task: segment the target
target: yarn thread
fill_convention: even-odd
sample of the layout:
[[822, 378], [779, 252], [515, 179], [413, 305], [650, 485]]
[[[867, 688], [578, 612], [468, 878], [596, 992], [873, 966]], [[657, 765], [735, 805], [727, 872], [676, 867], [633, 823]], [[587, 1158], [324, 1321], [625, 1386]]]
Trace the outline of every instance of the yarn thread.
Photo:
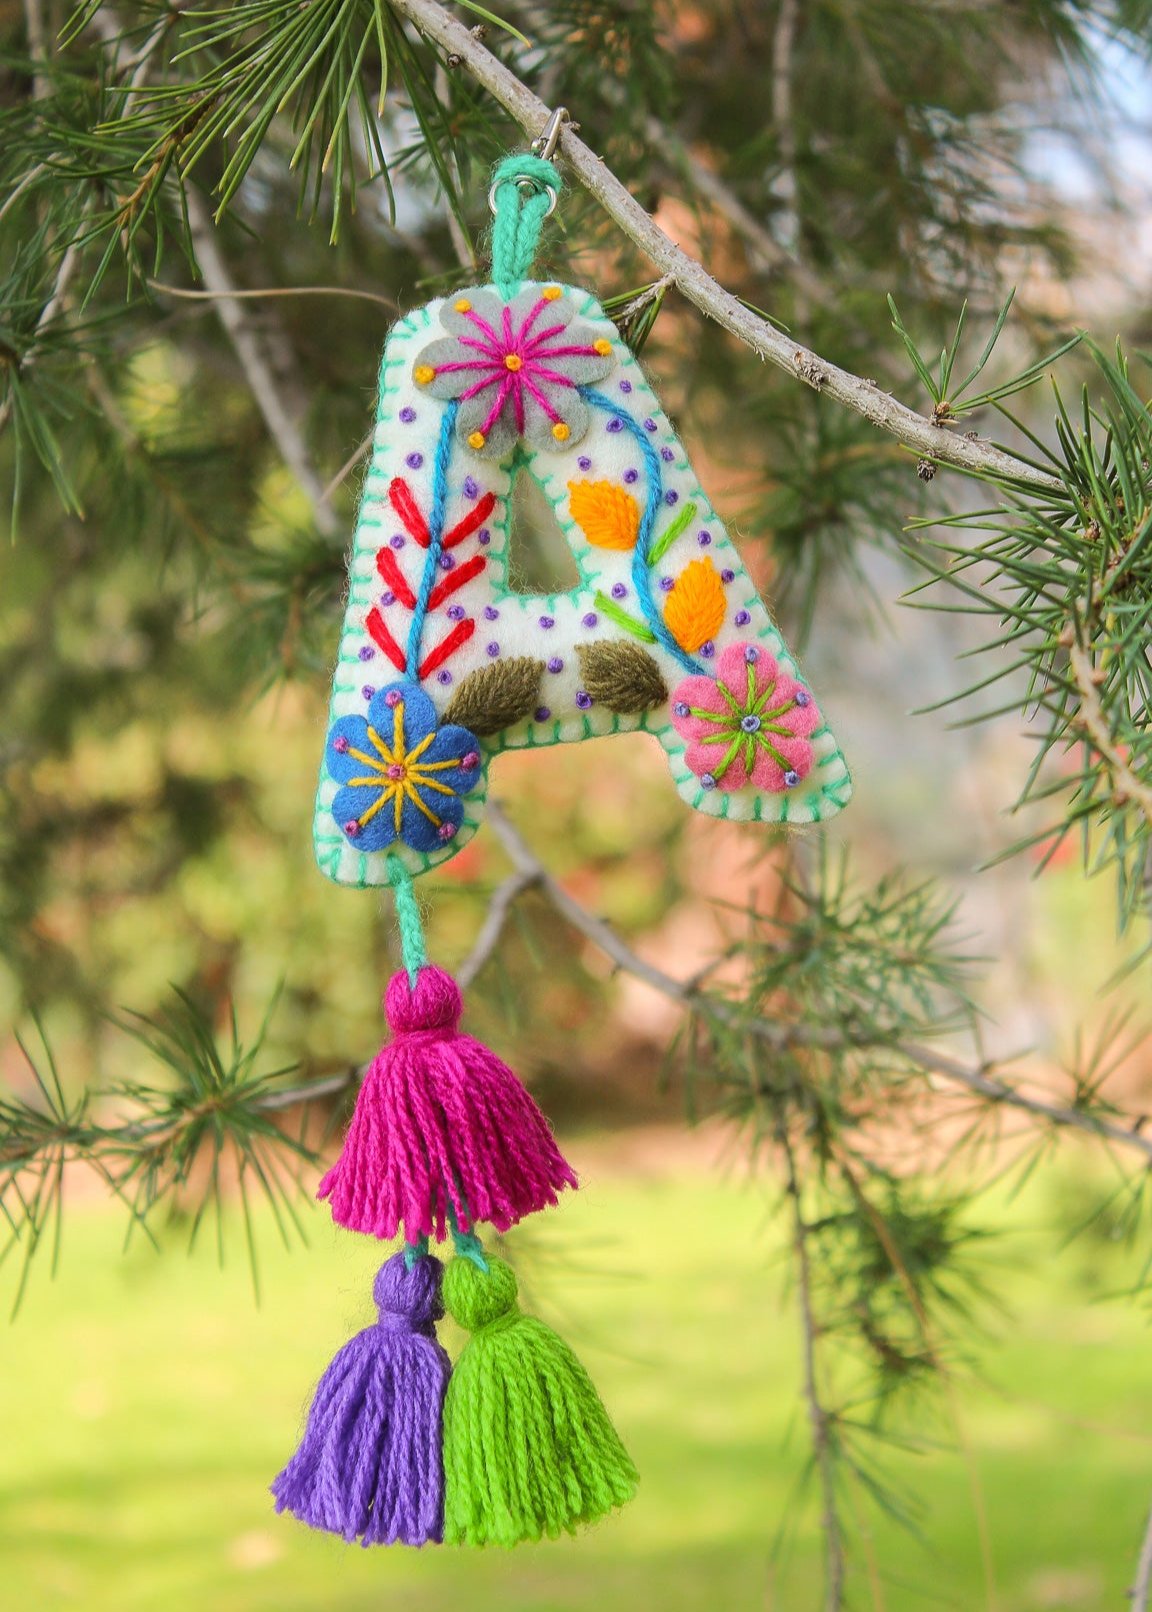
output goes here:
[[407, 654], [407, 674], [415, 680], [425, 675], [421, 651], [430, 599], [440, 574], [439, 565], [443, 545], [449, 469], [453, 448], [453, 434], [459, 405], [455, 400], [446, 405], [440, 428], [433, 470], [432, 487], [432, 502], [427, 525], [428, 547], [410, 626]]
[[542, 225], [553, 204], [548, 188], [557, 196], [562, 188], [562, 180], [554, 165], [530, 152], [511, 154], [498, 164], [493, 173], [493, 191], [495, 214], [491, 243], [492, 278], [503, 297], [512, 298], [530, 273], [537, 250]]
[[402, 959], [411, 988], [415, 989], [419, 971], [427, 965], [427, 955], [423, 925], [410, 871], [400, 858], [390, 854], [387, 859], [388, 877], [393, 892], [401, 942]]
[[444, 1412], [445, 1542], [510, 1547], [524, 1541], [556, 1536], [602, 1517], [634, 1495], [638, 1475], [585, 1369], [568, 1346], [545, 1323], [519, 1312], [515, 1274], [504, 1261], [489, 1255], [485, 1271], [465, 1257], [452, 1260], [445, 1275], [444, 1296], [448, 1313], [472, 1334], [457, 1361], [446, 1395]]

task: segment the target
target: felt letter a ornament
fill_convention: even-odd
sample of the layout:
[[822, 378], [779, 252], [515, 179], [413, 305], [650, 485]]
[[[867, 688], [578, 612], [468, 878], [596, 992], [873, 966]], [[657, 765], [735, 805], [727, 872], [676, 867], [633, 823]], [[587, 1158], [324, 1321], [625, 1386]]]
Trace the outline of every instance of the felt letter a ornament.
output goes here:
[[[512, 1270], [487, 1254], [475, 1230], [484, 1221], [503, 1232], [578, 1184], [543, 1115], [510, 1068], [461, 1028], [462, 996], [449, 974], [428, 964], [412, 879], [455, 854], [481, 824], [489, 765], [500, 752], [644, 730], [664, 746], [676, 788], [691, 807], [715, 817], [795, 825], [825, 821], [848, 801], [850, 776], [824, 715], [750, 580], [638, 363], [591, 292], [531, 274], [540, 227], [561, 189], [550, 156], [558, 114], [542, 155], [512, 155], [495, 172], [492, 283], [463, 288], [408, 315], [390, 333], [382, 359], [375, 436], [350, 562], [350, 585], [313, 822], [321, 870], [339, 884], [393, 888], [405, 964], [385, 992], [391, 1038], [367, 1069], [341, 1155], [319, 1186], [337, 1224], [377, 1239], [404, 1238], [376, 1283], [379, 1320], [342, 1349], [321, 1381], [300, 1446], [273, 1486], [278, 1504], [313, 1525], [365, 1542], [508, 1544], [574, 1529], [629, 1499], [634, 1468], [582, 1366], [549, 1328], [519, 1313]], [[513, 483], [524, 473], [542, 488], [579, 568], [578, 588], [530, 597], [508, 586]], [[427, 1249], [452, 1239], [457, 1257], [444, 1277], [448, 1309], [472, 1333], [451, 1380], [435, 1338], [441, 1267]]]

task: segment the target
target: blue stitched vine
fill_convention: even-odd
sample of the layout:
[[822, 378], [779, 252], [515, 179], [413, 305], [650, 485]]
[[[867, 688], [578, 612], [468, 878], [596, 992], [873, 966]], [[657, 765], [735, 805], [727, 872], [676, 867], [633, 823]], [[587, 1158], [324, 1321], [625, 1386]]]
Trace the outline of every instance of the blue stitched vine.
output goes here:
[[428, 520], [429, 546], [411, 623], [407, 649], [407, 674], [415, 680], [419, 679], [422, 641], [429, 600], [438, 574], [444, 528], [448, 486], [448, 469], [452, 453], [458, 401], [452, 400], [447, 404], [442, 420], [433, 469], [432, 502]]
[[580, 387], [581, 394], [590, 405], [619, 419], [637, 443], [644, 461], [648, 491], [645, 507], [640, 521], [632, 563], [632, 578], [640, 610], [657, 641], [689, 672], [711, 676], [708, 668], [682, 648], [668, 629], [651, 591], [650, 549], [656, 518], [662, 503], [663, 486], [660, 460], [648, 434], [627, 412], [620, 409], [616, 402], [590, 387]]

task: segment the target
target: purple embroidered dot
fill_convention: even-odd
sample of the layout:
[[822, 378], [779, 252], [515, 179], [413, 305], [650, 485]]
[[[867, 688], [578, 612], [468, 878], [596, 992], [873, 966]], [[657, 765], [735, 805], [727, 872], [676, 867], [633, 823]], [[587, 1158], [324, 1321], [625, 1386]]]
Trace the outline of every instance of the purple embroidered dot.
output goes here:
[[629, 468], [624, 473], [623, 479], [626, 484], [631, 485], [637, 481], [639, 473], [635, 468]]
[[725, 585], [731, 583], [735, 577], [735, 571], [729, 568], [725, 568], [720, 572], [721, 580]]
[[611, 587], [611, 594], [614, 599], [620, 600], [627, 596], [628, 590], [624, 584], [617, 582]]
[[747, 645], [744, 650], [744, 659], [747, 664], [755, 664], [760, 659], [760, 649], [753, 645]]
[[493, 621], [499, 618], [499, 611], [495, 606], [488, 604], [484, 609], [484, 614], [486, 620]]
[[745, 715], [741, 718], [740, 725], [742, 731], [749, 734], [758, 731], [761, 725], [761, 718], [756, 713], [750, 713]]
[[619, 384], [619, 388], [621, 392], [627, 394], [632, 391], [632, 383], [626, 379], [622, 379]]
[[700, 780], [702, 787], [706, 790], [714, 790], [717, 786], [717, 779], [710, 773], [706, 773], [701, 776]]
[[702, 644], [699, 651], [700, 655], [704, 658], [712, 658], [715, 654], [715, 645], [713, 641], [709, 640]]
[[594, 702], [592, 696], [582, 689], [576, 693], [575, 702], [578, 708], [582, 710], [586, 710], [591, 707]]
[[794, 694], [794, 699], [795, 705], [801, 708], [807, 707], [811, 702], [811, 695], [805, 690], [801, 689], [797, 689]]
[[583, 471], [588, 471], [592, 465], [592, 461], [590, 457], [586, 456], [580, 456], [577, 462], [579, 468]]
[[451, 684], [454, 675], [446, 668], [442, 668], [437, 674], [437, 680], [443, 687]]
[[423, 466], [424, 458], [423, 454], [415, 450], [406, 455], [405, 461], [409, 468], [416, 470]]
[[385, 590], [381, 597], [381, 602], [385, 607], [390, 606], [395, 603], [395, 594], [390, 590]]
[[736, 613], [734, 620], [736, 626], [743, 627], [749, 624], [751, 620], [751, 615], [746, 609], [742, 609]]
[[486, 647], [486, 652], [490, 658], [497, 658], [500, 654], [500, 646], [496, 641], [490, 641]]
[[456, 604], [448, 607], [446, 614], [449, 619], [456, 621], [463, 619], [466, 613], [465, 609], [461, 604]]
[[674, 489], [669, 489], [665, 492], [664, 499], [665, 503], [670, 506], [675, 505], [679, 499], [679, 493]]
[[614, 416], [606, 423], [606, 430], [611, 433], [618, 433], [624, 429], [624, 422], [620, 417]]
[[396, 689], [392, 689], [385, 695], [385, 704], [391, 709], [395, 709], [402, 701], [402, 695], [400, 691]]
[[449, 822], [444, 822], [440, 826], [437, 832], [438, 838], [443, 842], [447, 842], [454, 838], [457, 832], [457, 825]]
[[442, 570], [448, 571], [454, 568], [455, 564], [455, 558], [449, 553], [442, 553], [439, 558], [438, 564]]
[[538, 706], [534, 713], [534, 719], [539, 722], [543, 722], [549, 720], [552, 714], [551, 710], [546, 706]]
[[547, 661], [547, 670], [551, 673], [555, 674], [563, 670], [564, 663], [562, 657], [554, 656]]
[[480, 756], [478, 752], [474, 750], [470, 750], [462, 757], [460, 765], [464, 770], [469, 771], [474, 769], [479, 766], [480, 760]]
[[463, 483], [463, 489], [465, 496], [471, 499], [475, 499], [478, 495], [479, 490], [478, 485], [474, 477], [467, 475]]
[[361, 823], [357, 820], [353, 819], [344, 823], [343, 830], [346, 835], [353, 838], [359, 835], [361, 831]]
[[671, 463], [675, 457], [674, 451], [669, 447], [666, 446], [661, 449], [661, 457], [665, 463]]
[[373, 659], [375, 655], [375, 648], [371, 645], [362, 645], [358, 652], [358, 656], [360, 660], [365, 662]]
[[671, 591], [675, 584], [675, 579], [670, 576], [665, 576], [660, 578], [659, 586], [664, 591]]
[[407, 425], [416, 420], [416, 411], [410, 406], [406, 406], [399, 411], [399, 420]]
[[395, 534], [388, 540], [392, 549], [398, 551], [404, 548], [406, 540], [402, 534]]
[[677, 701], [673, 708], [676, 715], [683, 718], [690, 714], [690, 708], [688, 704], [682, 701]]
[[582, 619], [582, 624], [587, 628], [593, 628], [597, 626], [598, 622], [598, 617], [595, 612], [587, 612]]
[[338, 753], [343, 754], [347, 752], [349, 748], [349, 741], [344, 735], [338, 735], [333, 742], [333, 749]]
[[478, 535], [478, 541], [480, 545], [487, 546], [491, 541], [491, 534], [489, 528], [482, 528]]
[[697, 535], [697, 542], [702, 547], [710, 546], [712, 539], [711, 534], [705, 530], [700, 530]]
[[369, 701], [374, 697], [376, 690], [374, 686], [365, 684], [362, 688], [361, 693], [363, 698]]
[[786, 787], [791, 788], [795, 787], [800, 781], [799, 774], [794, 770], [790, 769], [784, 773], [783, 780]]
[[547, 630], [551, 629], [555, 624], [555, 619], [547, 615], [542, 615], [539, 619], [539, 624], [542, 629]]
[[390, 780], [396, 782], [402, 781], [406, 776], [406, 770], [403, 764], [397, 763], [391, 763], [385, 770], [385, 776]]
[[657, 429], [657, 425], [654, 419], [648, 418], [643, 421], [644, 429], [650, 432], [655, 432]]

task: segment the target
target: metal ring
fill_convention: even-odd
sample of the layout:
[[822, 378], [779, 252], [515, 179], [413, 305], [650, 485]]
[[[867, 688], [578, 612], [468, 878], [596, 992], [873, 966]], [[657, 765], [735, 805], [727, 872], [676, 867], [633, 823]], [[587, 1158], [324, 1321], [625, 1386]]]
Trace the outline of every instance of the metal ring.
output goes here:
[[497, 216], [497, 194], [501, 184], [514, 183], [520, 189], [538, 193], [546, 192], [550, 201], [542, 218], [550, 217], [557, 207], [558, 195], [556, 188], [550, 184], [541, 182], [527, 175], [513, 179], [505, 178], [493, 183], [488, 194], [488, 204], [493, 216]]

